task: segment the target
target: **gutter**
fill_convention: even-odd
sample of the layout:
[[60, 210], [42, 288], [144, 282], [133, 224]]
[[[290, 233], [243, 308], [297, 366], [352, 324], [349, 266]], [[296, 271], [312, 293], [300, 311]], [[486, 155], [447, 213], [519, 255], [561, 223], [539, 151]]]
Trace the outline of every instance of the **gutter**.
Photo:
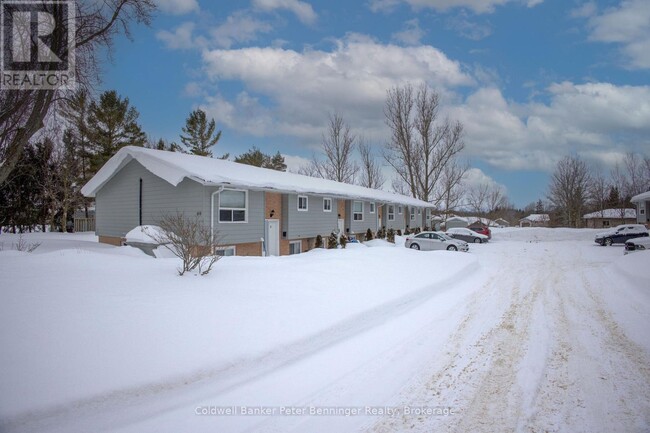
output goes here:
[[215, 240], [214, 239], [214, 201], [215, 195], [220, 194], [224, 189], [224, 185], [220, 186], [218, 190], [214, 191], [211, 195], [211, 199], [210, 220], [210, 227], [211, 241]]

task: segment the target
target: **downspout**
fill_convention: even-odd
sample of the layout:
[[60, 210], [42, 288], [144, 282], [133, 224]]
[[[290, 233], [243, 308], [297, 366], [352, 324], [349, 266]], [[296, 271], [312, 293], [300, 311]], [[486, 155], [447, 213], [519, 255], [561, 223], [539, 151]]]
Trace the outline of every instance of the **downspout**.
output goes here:
[[210, 216], [211, 218], [210, 223], [210, 227], [211, 241], [215, 240], [214, 239], [214, 201], [215, 195], [219, 194], [224, 190], [224, 186], [220, 186], [218, 190], [214, 191], [211, 195], [211, 205]]

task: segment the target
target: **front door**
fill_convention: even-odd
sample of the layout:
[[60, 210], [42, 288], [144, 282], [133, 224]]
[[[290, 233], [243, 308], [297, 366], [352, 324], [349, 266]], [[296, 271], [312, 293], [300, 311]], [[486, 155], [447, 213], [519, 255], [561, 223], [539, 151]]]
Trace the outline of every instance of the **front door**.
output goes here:
[[338, 219], [338, 229], [340, 234], [345, 234], [344, 227], [344, 219]]
[[265, 236], [266, 252], [267, 256], [279, 256], [280, 252], [279, 239], [279, 220], [275, 219], [266, 219]]

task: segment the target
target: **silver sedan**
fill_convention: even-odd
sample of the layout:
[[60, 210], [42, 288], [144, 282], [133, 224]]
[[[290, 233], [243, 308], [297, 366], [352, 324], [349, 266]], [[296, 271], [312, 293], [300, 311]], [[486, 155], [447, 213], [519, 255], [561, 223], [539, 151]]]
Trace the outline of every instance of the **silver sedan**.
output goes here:
[[451, 238], [443, 233], [430, 231], [428, 232], [423, 232], [419, 234], [409, 236], [405, 242], [405, 247], [417, 250], [424, 250], [428, 251], [433, 250], [468, 251], [469, 248], [466, 242]]

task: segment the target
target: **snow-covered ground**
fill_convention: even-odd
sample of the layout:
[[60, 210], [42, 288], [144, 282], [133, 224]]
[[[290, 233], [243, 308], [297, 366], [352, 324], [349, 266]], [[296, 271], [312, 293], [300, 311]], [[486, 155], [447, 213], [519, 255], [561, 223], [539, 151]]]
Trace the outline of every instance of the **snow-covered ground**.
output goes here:
[[[130, 247], [118, 248], [97, 244], [94, 236], [46, 233], [25, 235], [26, 242], [42, 242], [32, 254], [9, 250], [17, 236], [0, 234], [0, 383], [0, 431], [230, 432], [245, 431], [531, 431], [648, 432], [650, 426], [650, 251], [624, 255], [621, 246], [600, 247], [593, 243], [594, 230], [497, 228], [490, 243], [470, 246], [470, 253], [413, 251], [378, 240], [337, 251], [314, 251], [296, 256], [273, 258], [224, 257], [208, 277], [176, 276], [176, 259], [154, 259]], [[242, 406], [258, 412], [242, 416]], [[330, 415], [307, 415], [319, 409]], [[212, 413], [232, 409], [235, 415]]]

